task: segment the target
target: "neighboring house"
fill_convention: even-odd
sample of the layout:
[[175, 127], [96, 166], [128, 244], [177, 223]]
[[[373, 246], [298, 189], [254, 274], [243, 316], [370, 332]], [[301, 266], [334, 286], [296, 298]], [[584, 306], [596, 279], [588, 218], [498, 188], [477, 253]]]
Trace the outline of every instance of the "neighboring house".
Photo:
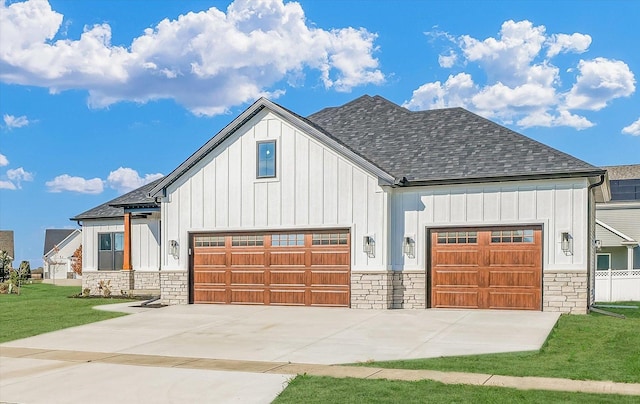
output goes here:
[[77, 229], [46, 229], [43, 256], [44, 265], [43, 272], [44, 278], [54, 280], [73, 278], [81, 278], [72, 270], [73, 254], [80, 246], [82, 241], [81, 230]]
[[338, 306], [357, 308], [440, 308], [521, 309], [586, 313], [593, 300], [595, 202], [609, 199], [605, 171], [542, 144], [460, 108], [413, 112], [379, 97], [364, 96], [342, 106], [328, 108], [304, 118], [268, 100], [258, 100], [166, 177], [73, 218], [82, 222], [84, 253], [83, 284], [94, 289], [99, 280], [109, 280], [118, 289], [147, 289], [150, 282], [157, 282], [164, 304], [209, 303]]
[[596, 234], [597, 244], [601, 247], [597, 250], [596, 301], [640, 300], [640, 164], [619, 166], [602, 167], [607, 170], [610, 183], [611, 198], [609, 202], [596, 204]]

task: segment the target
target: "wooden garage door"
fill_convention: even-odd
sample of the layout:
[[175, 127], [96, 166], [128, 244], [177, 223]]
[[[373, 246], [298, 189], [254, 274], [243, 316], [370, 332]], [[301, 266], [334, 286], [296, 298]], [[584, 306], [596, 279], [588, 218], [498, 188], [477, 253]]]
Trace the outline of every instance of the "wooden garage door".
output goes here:
[[448, 229], [431, 231], [431, 307], [450, 308], [512, 309], [541, 310], [542, 238], [542, 233], [540, 227], [509, 227], [511, 228], [471, 229]]
[[199, 303], [334, 306], [350, 307], [350, 239], [348, 231], [322, 231], [312, 233], [300, 232], [224, 234], [197, 234], [192, 236], [193, 255], [192, 259], [191, 302]]

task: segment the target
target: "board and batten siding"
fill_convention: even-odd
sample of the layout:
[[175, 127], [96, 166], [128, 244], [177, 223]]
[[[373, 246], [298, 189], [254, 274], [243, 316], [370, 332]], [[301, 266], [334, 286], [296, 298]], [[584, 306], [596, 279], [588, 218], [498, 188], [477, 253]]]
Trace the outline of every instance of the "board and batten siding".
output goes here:
[[[547, 180], [466, 185], [437, 186], [420, 188], [394, 189], [390, 198], [392, 221], [390, 235], [391, 255], [391, 269], [424, 270], [427, 249], [426, 228], [465, 226], [472, 227], [503, 225], [534, 224], [543, 225], [543, 270], [586, 270], [588, 266], [588, 213], [587, 208], [588, 184], [586, 179], [557, 179]], [[573, 238], [573, 253], [567, 256], [560, 248], [560, 237], [562, 232], [568, 232]], [[411, 236], [416, 242], [415, 254], [412, 258], [402, 253], [403, 236]]]
[[[158, 218], [153, 216], [145, 219], [133, 219], [131, 225], [131, 253], [132, 269], [136, 271], [158, 271], [160, 267], [159, 263], [160, 259], [160, 227]], [[113, 220], [85, 220], [83, 223], [83, 229], [82, 233], [83, 241], [83, 271], [98, 271], [98, 250], [99, 246], [98, 233], [120, 232], [124, 232], [124, 227], [123, 220]]]
[[[167, 195], [162, 201], [163, 263], [163, 270], [186, 270], [188, 266], [188, 233], [193, 232], [208, 232], [347, 228], [352, 232], [352, 269], [383, 270], [386, 257], [384, 240], [386, 223], [387, 195], [378, 184], [377, 177], [363, 170], [337, 152], [291, 125], [272, 112], [263, 110], [254, 117], [167, 188]], [[256, 143], [263, 140], [276, 140], [276, 178], [256, 179]], [[376, 255], [372, 259], [362, 252], [362, 240], [364, 235], [373, 235], [376, 240]], [[180, 251], [177, 259], [166, 250], [170, 239], [178, 241]]]

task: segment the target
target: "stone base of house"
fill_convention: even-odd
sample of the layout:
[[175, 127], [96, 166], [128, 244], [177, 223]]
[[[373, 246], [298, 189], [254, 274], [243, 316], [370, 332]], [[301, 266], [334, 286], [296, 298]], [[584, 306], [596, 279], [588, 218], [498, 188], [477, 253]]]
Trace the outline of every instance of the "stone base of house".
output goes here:
[[[109, 293], [111, 296], [130, 295], [158, 295], [160, 292], [160, 273], [156, 271], [152, 272], [129, 270], [118, 270], [114, 271], [84, 271], [82, 279], [82, 287], [83, 291], [88, 290], [90, 295], [95, 296], [104, 296]], [[106, 288], [110, 291], [105, 293]]]
[[[351, 275], [351, 307], [357, 309], [426, 309], [426, 276], [424, 271], [411, 271], [359, 272], [353, 271]], [[545, 271], [543, 275], [543, 311], [554, 311], [575, 314], [586, 314], [588, 310], [587, 275], [586, 271], [558, 271]], [[133, 271], [116, 271], [112, 272], [97, 272], [103, 277], [99, 279], [108, 279], [105, 274], [122, 274], [112, 278], [112, 290], [118, 292], [118, 288], [126, 285], [126, 276], [129, 275], [136, 286], [144, 284], [159, 288], [161, 293], [161, 303], [169, 305], [188, 303], [188, 271], [162, 271], [158, 273], [133, 273]], [[84, 276], [83, 287], [86, 279], [88, 284], [96, 284], [97, 279], [93, 278], [94, 272], [89, 276]]]
[[387, 272], [351, 272], [351, 307], [361, 309], [399, 309], [406, 308], [417, 309], [426, 307], [426, 281], [424, 271], [391, 271]]
[[554, 271], [543, 271], [543, 311], [552, 311], [575, 314], [587, 314], [588, 310], [588, 276], [586, 271], [562, 270]]
[[160, 278], [161, 303], [167, 305], [188, 304], [188, 275], [187, 271], [160, 271]]

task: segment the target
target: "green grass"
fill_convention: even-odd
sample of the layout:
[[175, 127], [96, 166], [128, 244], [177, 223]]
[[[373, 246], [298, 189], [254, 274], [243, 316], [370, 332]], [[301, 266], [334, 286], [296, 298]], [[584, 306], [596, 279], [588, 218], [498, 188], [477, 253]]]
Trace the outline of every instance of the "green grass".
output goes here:
[[46, 284], [28, 284], [22, 286], [20, 295], [10, 294], [0, 294], [0, 343], [36, 335], [65, 328], [123, 316], [125, 313], [106, 312], [93, 309], [92, 307], [105, 304], [126, 302], [128, 300], [97, 298], [68, 298], [69, 296], [76, 295], [81, 291], [81, 287], [73, 287], [57, 286]]
[[482, 386], [448, 385], [432, 381], [422, 381], [412, 382], [406, 381], [359, 379], [345, 378], [341, 379], [303, 375], [296, 377], [276, 399], [273, 404], [300, 403], [404, 403], [539, 403], [618, 403], [638, 403], [639, 397], [629, 396], [531, 390]]
[[[605, 309], [623, 314], [628, 318], [621, 319], [593, 313], [589, 315], [563, 315], [542, 349], [537, 352], [527, 352], [449, 357], [426, 359], [359, 363], [358, 366], [366, 366], [403, 369], [423, 369], [521, 376], [531, 376], [565, 378], [581, 380], [609, 380], [619, 382], [640, 383], [640, 309]], [[640, 302], [626, 302], [621, 304], [640, 306]]]

